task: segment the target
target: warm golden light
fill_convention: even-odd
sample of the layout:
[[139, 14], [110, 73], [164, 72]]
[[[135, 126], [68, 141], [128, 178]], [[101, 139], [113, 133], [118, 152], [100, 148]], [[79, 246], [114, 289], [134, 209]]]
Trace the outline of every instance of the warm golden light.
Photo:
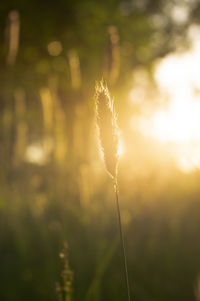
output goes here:
[[[138, 129], [143, 134], [151, 137], [161, 143], [167, 143], [171, 145], [178, 166], [184, 171], [191, 171], [196, 168], [200, 168], [200, 84], [200, 50], [199, 35], [199, 29], [192, 27], [189, 33], [192, 40], [192, 47], [190, 51], [181, 54], [177, 53], [168, 56], [157, 64], [155, 68], [155, 79], [159, 87], [161, 98], [168, 98], [168, 103], [164, 102], [161, 106], [147, 117], [142, 116], [142, 117], [138, 119]], [[134, 128], [133, 122], [135, 121], [131, 121], [131, 124]]]
[[47, 163], [47, 157], [44, 148], [43, 149], [42, 144], [37, 143], [33, 143], [33, 144], [28, 145], [25, 153], [25, 158], [23, 159], [27, 162], [39, 165], [43, 165]]
[[125, 151], [125, 146], [124, 142], [120, 136], [119, 144], [118, 145], [118, 149], [117, 153], [119, 157], [122, 157], [124, 155]]
[[61, 53], [63, 49], [62, 45], [60, 41], [53, 41], [51, 42], [47, 45], [47, 49], [50, 55], [55, 56], [61, 55], [59, 54]]

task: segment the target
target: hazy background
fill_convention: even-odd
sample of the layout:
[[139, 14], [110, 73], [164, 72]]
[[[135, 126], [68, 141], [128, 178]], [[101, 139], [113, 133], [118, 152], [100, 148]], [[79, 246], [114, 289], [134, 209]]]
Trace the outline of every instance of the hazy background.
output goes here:
[[74, 275], [72, 301], [97, 301], [126, 300], [126, 296], [116, 211], [112, 181], [107, 174], [99, 154], [94, 112], [94, 101], [95, 81], [105, 78], [115, 102], [121, 136], [119, 175], [120, 199], [125, 233], [132, 300], [143, 301], [184, 301], [200, 300], [200, 156], [200, 5], [198, 1], [118, 0], [60, 0], [56, 1], [18, 0], [1, 2], [0, 7], [0, 228], [0, 301], [32, 301], [57, 300], [56, 289], [63, 267], [59, 256], [65, 240], [68, 245], [68, 261]]

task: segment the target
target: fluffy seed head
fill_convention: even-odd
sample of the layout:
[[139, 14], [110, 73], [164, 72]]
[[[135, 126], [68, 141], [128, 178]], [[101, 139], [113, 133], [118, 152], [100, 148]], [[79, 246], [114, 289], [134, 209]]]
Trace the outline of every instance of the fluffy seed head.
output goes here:
[[114, 112], [113, 100], [111, 100], [107, 86], [102, 81], [96, 85], [95, 104], [96, 102], [96, 117], [97, 127], [99, 131], [99, 141], [100, 147], [102, 151], [105, 164], [107, 170], [111, 177], [115, 178], [117, 174], [118, 160], [118, 155], [119, 137], [115, 110]]

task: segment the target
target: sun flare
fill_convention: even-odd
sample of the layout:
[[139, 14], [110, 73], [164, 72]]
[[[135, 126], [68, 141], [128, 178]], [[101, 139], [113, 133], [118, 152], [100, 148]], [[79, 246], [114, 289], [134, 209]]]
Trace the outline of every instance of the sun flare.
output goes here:
[[165, 101], [165, 107], [162, 105], [147, 117], [141, 116], [138, 123], [140, 132], [145, 135], [150, 136], [157, 141], [161, 143], [166, 143], [170, 144], [174, 150], [174, 155], [177, 163], [180, 169], [186, 172], [192, 171], [196, 168], [200, 168], [200, 67], [200, 47], [199, 36], [200, 38], [199, 28], [192, 28], [189, 33], [191, 35], [192, 43], [191, 50], [181, 54], [177, 53], [168, 56], [159, 62], [156, 66], [154, 76], [160, 91], [162, 97], [167, 96], [168, 100], [167, 107]]
[[117, 153], [119, 157], [120, 157], [124, 156], [125, 150], [125, 146], [124, 142], [120, 136], [118, 147], [118, 149]]

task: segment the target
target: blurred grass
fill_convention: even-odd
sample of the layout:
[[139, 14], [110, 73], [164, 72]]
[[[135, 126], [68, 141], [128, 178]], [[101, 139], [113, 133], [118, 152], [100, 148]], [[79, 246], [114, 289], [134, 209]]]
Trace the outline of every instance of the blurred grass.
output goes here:
[[[0, 300], [11, 301], [27, 300], [34, 301], [56, 300], [56, 283], [59, 279], [62, 270], [59, 255], [66, 240], [69, 247], [69, 263], [74, 273], [73, 292], [73, 300], [105, 300], [125, 300], [126, 293], [122, 270], [122, 260], [120, 252], [117, 219], [114, 200], [114, 194], [110, 180], [99, 157], [95, 130], [93, 97], [95, 81], [105, 75], [116, 101], [119, 123], [126, 148], [125, 156], [121, 158], [119, 177], [120, 196], [126, 240], [128, 263], [132, 295], [139, 301], [160, 301], [195, 300], [195, 289], [200, 271], [200, 234], [199, 169], [187, 175], [179, 171], [164, 146], [157, 145], [147, 138], [141, 137], [137, 132], [130, 129], [130, 118], [140, 113], [141, 108], [129, 106], [128, 95], [132, 84], [132, 71], [134, 67], [143, 65], [151, 74], [151, 65], [154, 60], [174, 49], [175, 41], [179, 41], [186, 29], [186, 25], [176, 26], [165, 12], [165, 4], [161, 1], [150, 1], [142, 8], [136, 3], [131, 4], [114, 1], [104, 1], [100, 3], [88, 1], [59, 1], [59, 6], [52, 1], [47, 5], [38, 1], [27, 2], [20, 0], [13, 5], [3, 2], [0, 7], [0, 41], [1, 45], [0, 56], [0, 217]], [[10, 26], [8, 15], [13, 8], [19, 10], [20, 30], [19, 49], [14, 63], [8, 66], [6, 62], [9, 45], [8, 39], [4, 39], [3, 29]], [[54, 40], [61, 42], [64, 51], [55, 57], [49, 55], [47, 46]], [[159, 29], [152, 24], [155, 13], [167, 18], [166, 25]], [[164, 38], [152, 47], [151, 42], [158, 31]], [[112, 34], [108, 32], [111, 25], [116, 41], [112, 43]], [[187, 26], [193, 21], [189, 18]]]

